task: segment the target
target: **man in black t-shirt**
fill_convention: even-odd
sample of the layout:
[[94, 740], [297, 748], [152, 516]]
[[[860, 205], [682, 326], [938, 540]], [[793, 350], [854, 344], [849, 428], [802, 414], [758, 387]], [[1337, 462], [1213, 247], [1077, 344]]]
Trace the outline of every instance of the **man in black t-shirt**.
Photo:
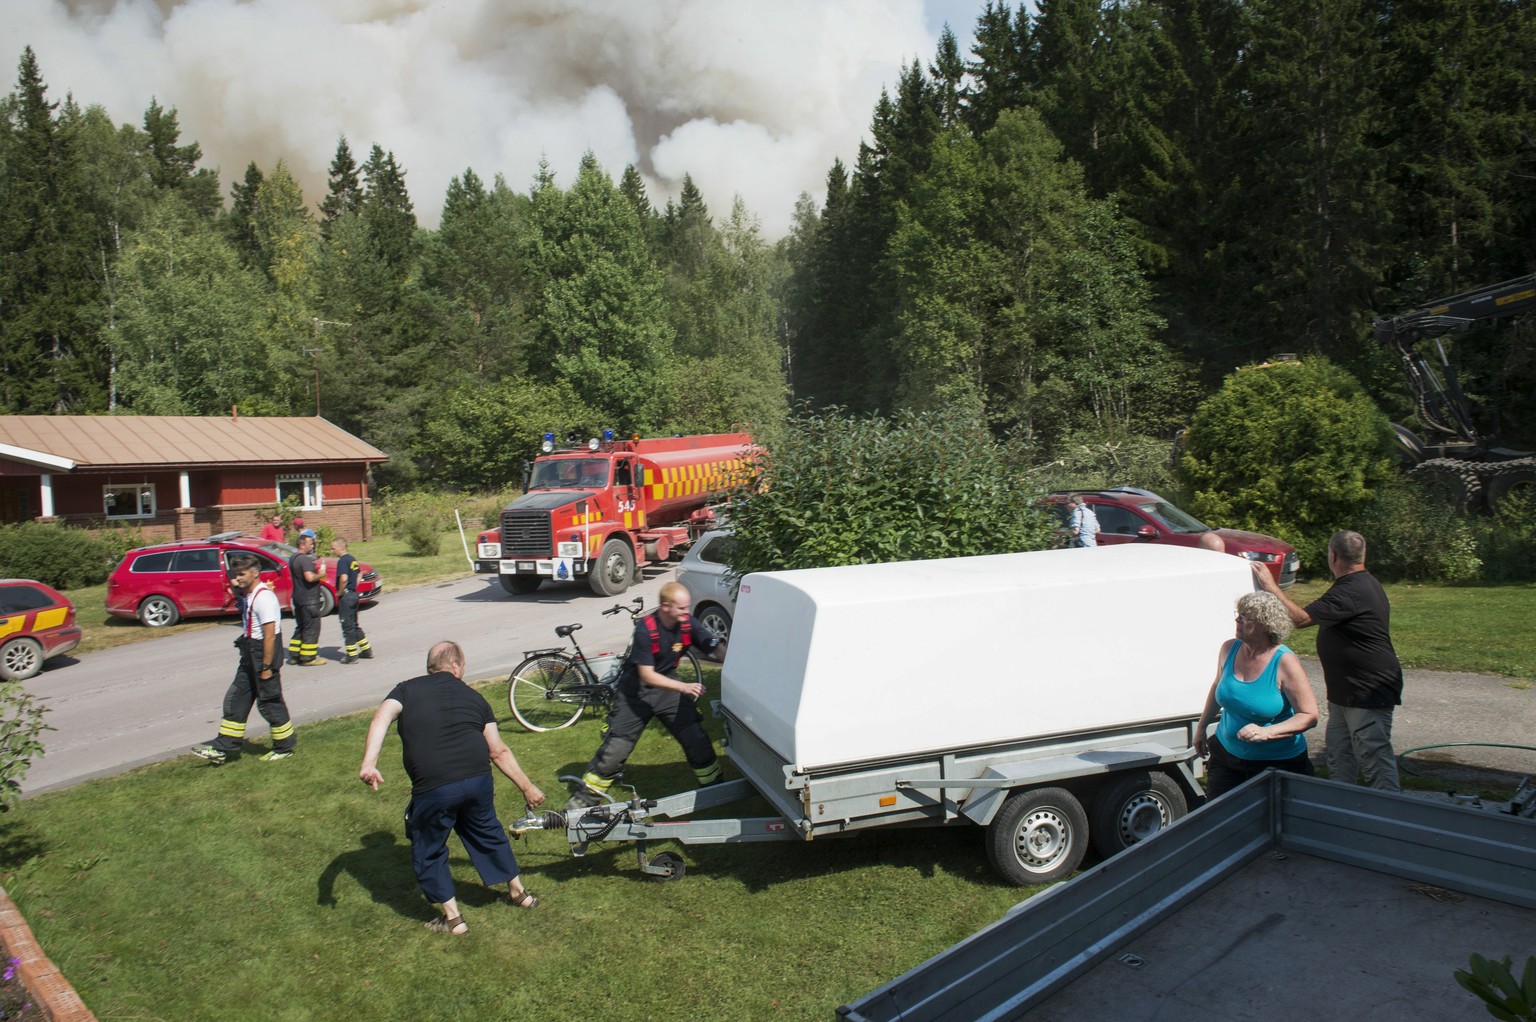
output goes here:
[[1328, 591], [1303, 609], [1282, 592], [1267, 569], [1255, 562], [1254, 575], [1261, 586], [1281, 599], [1296, 627], [1320, 626], [1316, 648], [1324, 671], [1328, 707], [1325, 753], [1331, 779], [1355, 784], [1362, 774], [1365, 786], [1399, 791], [1398, 769], [1390, 738], [1394, 708], [1401, 703], [1404, 676], [1389, 634], [1390, 606], [1382, 586], [1365, 568], [1366, 542], [1358, 532], [1339, 531], [1330, 538], [1327, 558], [1335, 581]]
[[320, 626], [321, 584], [324, 574], [313, 556], [317, 534], [311, 529], [305, 529], [300, 532], [297, 542], [297, 552], [291, 557], [289, 562], [292, 585], [292, 608], [294, 619], [294, 629], [288, 648], [290, 666], [317, 666], [325, 663], [318, 655], [318, 641]]
[[468, 931], [456, 902], [447, 844], [449, 832], [457, 833], [485, 885], [507, 883], [509, 903], [530, 910], [539, 900], [521, 885], [519, 869], [505, 831], [495, 813], [492, 765], [520, 788], [530, 809], [544, 802], [544, 793], [528, 778], [499, 734], [494, 714], [483, 696], [463, 682], [464, 654], [457, 644], [444, 641], [432, 647], [427, 660], [428, 674], [396, 685], [371, 719], [359, 778], [377, 792], [382, 776], [376, 765], [390, 724], [398, 720], [405, 769], [413, 784], [405, 819], [416, 878], [427, 900], [441, 908], [441, 914], [426, 925], [435, 932], [459, 935]]
[[716, 660], [724, 660], [726, 646], [707, 629], [693, 629], [691, 619], [691, 599], [685, 587], [673, 581], [660, 589], [658, 610], [637, 620], [630, 653], [617, 682], [617, 700], [607, 719], [605, 738], [567, 804], [569, 810], [598, 804], [621, 772], [640, 735], [653, 717], [659, 717], [680, 745], [701, 787], [722, 780], [722, 768], [695, 704], [705, 694], [702, 683], [684, 683], [676, 678], [676, 670], [687, 649], [695, 645]]

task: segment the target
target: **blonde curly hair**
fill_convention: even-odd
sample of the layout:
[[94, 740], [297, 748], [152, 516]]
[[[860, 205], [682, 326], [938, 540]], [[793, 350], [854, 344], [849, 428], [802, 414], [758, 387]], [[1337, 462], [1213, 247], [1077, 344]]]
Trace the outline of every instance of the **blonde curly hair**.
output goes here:
[[1283, 603], [1269, 592], [1260, 591], [1246, 594], [1237, 600], [1236, 611], [1263, 628], [1274, 645], [1282, 644], [1292, 631], [1293, 624]]

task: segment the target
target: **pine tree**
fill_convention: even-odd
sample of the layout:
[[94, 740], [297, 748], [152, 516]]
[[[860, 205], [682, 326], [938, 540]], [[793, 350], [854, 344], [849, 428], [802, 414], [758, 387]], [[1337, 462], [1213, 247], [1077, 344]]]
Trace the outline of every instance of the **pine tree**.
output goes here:
[[1369, 333], [1369, 311], [1388, 262], [1384, 244], [1391, 218], [1385, 185], [1389, 169], [1374, 132], [1390, 119], [1379, 89], [1378, 9], [1370, 0], [1267, 0], [1252, 3], [1254, 40], [1244, 59], [1252, 61], [1250, 137], [1255, 145], [1243, 206], [1254, 227], [1232, 253], [1253, 270], [1250, 318], [1233, 332], [1263, 346], [1254, 355], [1280, 350], [1316, 351], [1345, 362], [1355, 358]]
[[227, 232], [233, 246], [246, 265], [260, 265], [261, 248], [255, 228], [256, 199], [265, 176], [253, 160], [247, 166], [243, 181], [234, 183], [231, 189], [231, 203], [225, 221]]
[[946, 23], [942, 32], [935, 62], [929, 66], [929, 73], [934, 85], [939, 125], [946, 130], [960, 121], [963, 78], [965, 71], [964, 63], [958, 51], [958, 44], [954, 34]]
[[971, 82], [961, 91], [962, 119], [974, 135], [979, 136], [992, 127], [1001, 111], [1027, 105], [1031, 98], [1030, 86], [1033, 49], [1027, 6], [1021, 2], [1016, 15], [1011, 13], [1006, 2], [987, 1], [977, 23], [972, 51], [975, 60], [965, 62], [964, 69]]
[[322, 235], [328, 239], [331, 224], [344, 213], [360, 213], [364, 203], [364, 194], [358, 168], [345, 137], [341, 135], [329, 171], [329, 192], [320, 204], [321, 216], [320, 228]]
[[397, 273], [406, 273], [414, 261], [416, 220], [405, 182], [405, 173], [397, 164], [392, 152], [387, 153], [375, 144], [362, 171], [366, 185], [360, 213], [376, 255]]
[[471, 168], [449, 182], [440, 227], [426, 242], [422, 260], [422, 286], [432, 303], [436, 328], [433, 333], [445, 364], [454, 368], [454, 374], [481, 387], [491, 381], [523, 374], [533, 327], [526, 314], [532, 284], [523, 260], [523, 241], [526, 234], [527, 200], [514, 194], [500, 179], [488, 190]]
[[[35, 414], [101, 411], [107, 406], [108, 359], [96, 329], [100, 288], [92, 275], [95, 246], [91, 222], [80, 205], [81, 171], [71, 132], [46, 97], [46, 88], [32, 48], [26, 47], [19, 63], [17, 87], [4, 140], [0, 194], [0, 370], [0, 411]], [[72, 106], [65, 114], [73, 123], [81, 115]]]
[[189, 208], [199, 216], [211, 219], [219, 210], [218, 179], [216, 172], [196, 167], [203, 155], [200, 146], [195, 142], [179, 146], [180, 132], [176, 108], [164, 109], [153, 98], [143, 117], [143, 129], [147, 151], [152, 163], [151, 178], [156, 190], [177, 192]]
[[531, 208], [530, 265], [543, 284], [532, 318], [540, 326], [536, 353], [529, 366], [545, 383], [565, 379], [583, 401], [622, 430], [653, 430], [669, 419], [674, 398], [672, 340], [662, 306], [662, 278], [649, 255], [636, 211], [588, 152], [568, 193], [560, 191], [543, 163], [533, 191]]

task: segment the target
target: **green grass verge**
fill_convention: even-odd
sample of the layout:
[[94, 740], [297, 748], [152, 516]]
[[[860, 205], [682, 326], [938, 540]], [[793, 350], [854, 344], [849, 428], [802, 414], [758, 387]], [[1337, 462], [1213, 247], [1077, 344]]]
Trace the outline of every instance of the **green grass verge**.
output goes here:
[[[1454, 587], [1397, 584], [1385, 586], [1392, 608], [1392, 639], [1404, 667], [1435, 670], [1494, 674], [1536, 680], [1536, 644], [1531, 641], [1531, 620], [1536, 617], [1536, 584], [1485, 585]], [[1315, 656], [1317, 628], [1296, 630], [1286, 643], [1300, 655]], [[1327, 582], [1312, 581], [1295, 585], [1287, 594], [1304, 607], [1328, 589]]]
[[[414, 882], [400, 821], [409, 792], [393, 734], [381, 759], [386, 785], [376, 794], [355, 780], [368, 720], [366, 713], [300, 729], [300, 755], [278, 764], [260, 763], [253, 748], [239, 761], [215, 769], [190, 757], [26, 801], [0, 828], [0, 876], [45, 949], [100, 1019], [224, 1018], [235, 1004], [272, 1020], [577, 1018], [592, 1022], [684, 1018], [827, 1020], [835, 1007], [868, 991], [994, 920], [1032, 891], [1004, 886], [989, 870], [980, 828], [873, 832], [845, 840], [714, 846], [671, 846], [687, 860], [687, 877], [661, 884], [638, 873], [633, 845], [605, 844], [576, 860], [561, 834], [538, 832], [514, 844], [528, 886], [544, 900], [532, 913], [493, 903], [453, 838], [453, 867], [470, 933], [462, 939], [430, 934], [420, 924], [430, 916]], [[506, 710], [504, 685], [486, 688], [512, 749], [558, 807], [566, 797], [555, 776], [579, 771], [599, 741], [598, 722], [586, 717], [568, 730], [535, 735], [521, 732]], [[646, 796], [690, 787], [691, 773], [660, 726], [647, 730], [626, 773]], [[498, 800], [504, 823], [523, 811], [515, 787], [498, 779]], [[742, 804], [747, 815], [766, 815], [765, 807]]]

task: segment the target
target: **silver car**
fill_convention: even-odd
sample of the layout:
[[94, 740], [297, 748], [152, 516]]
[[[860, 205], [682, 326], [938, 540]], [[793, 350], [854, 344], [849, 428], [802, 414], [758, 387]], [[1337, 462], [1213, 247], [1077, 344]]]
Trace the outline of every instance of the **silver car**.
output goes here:
[[735, 606], [735, 577], [730, 575], [726, 560], [729, 556], [733, 541], [728, 530], [716, 530], [704, 534], [687, 552], [676, 571], [676, 580], [687, 589], [691, 597], [693, 618], [721, 640], [728, 640]]

